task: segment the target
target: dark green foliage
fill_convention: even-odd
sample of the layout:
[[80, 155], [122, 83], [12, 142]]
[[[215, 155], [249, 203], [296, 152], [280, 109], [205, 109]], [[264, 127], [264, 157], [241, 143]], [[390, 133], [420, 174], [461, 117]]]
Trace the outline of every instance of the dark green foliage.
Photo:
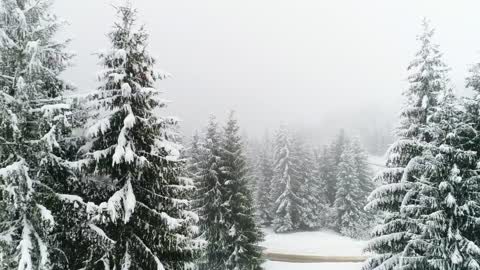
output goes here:
[[107, 267], [119, 269], [186, 269], [194, 261], [198, 248], [193, 239], [197, 231], [195, 225], [197, 217], [190, 209], [190, 203], [188, 199], [193, 191], [192, 181], [184, 176], [185, 161], [181, 159], [175, 127], [177, 123], [175, 119], [155, 116], [154, 109], [165, 108], [165, 102], [159, 98], [159, 91], [155, 89], [155, 82], [167, 76], [154, 71], [155, 60], [146, 52], [148, 36], [142, 27], [137, 29], [135, 24], [136, 12], [129, 6], [123, 6], [116, 9], [120, 20], [109, 35], [112, 45], [111, 50], [99, 55], [105, 69], [100, 77], [102, 83], [93, 99], [96, 109], [87, 131], [88, 141], [82, 149], [85, 153], [86, 174], [90, 177], [94, 177], [104, 185], [112, 186], [114, 192], [109, 192], [110, 188], [103, 189], [109, 200], [100, 204], [92, 221], [99, 236], [105, 236], [111, 239], [111, 248], [104, 249], [104, 256], [99, 262]]
[[258, 245], [262, 238], [262, 234], [255, 222], [255, 214], [253, 194], [250, 188], [246, 158], [244, 154], [244, 146], [240, 137], [238, 124], [231, 114], [222, 134], [218, 130], [218, 126], [214, 117], [210, 119], [204, 141], [201, 145], [199, 153], [198, 171], [195, 175], [198, 188], [197, 203], [200, 214], [202, 232], [203, 237], [206, 241], [205, 255], [199, 260], [200, 269], [246, 269], [262, 269], [261, 249]]
[[221, 145], [220, 157], [221, 163], [221, 176], [224, 180], [223, 204], [227, 209], [225, 217], [225, 224], [228, 229], [227, 235], [226, 250], [228, 256], [223, 269], [240, 270], [253, 270], [262, 269], [261, 264], [263, 263], [261, 250], [258, 244], [262, 239], [262, 234], [255, 222], [253, 200], [252, 192], [249, 188], [247, 173], [246, 157], [244, 155], [244, 150], [239, 133], [239, 127], [232, 112], [224, 129]]
[[[5, 257], [0, 259], [0, 269], [22, 269], [27, 268], [40, 269], [63, 269], [67, 267], [64, 254], [68, 252], [58, 239], [68, 235], [61, 227], [62, 221], [57, 210], [68, 205], [62, 198], [61, 193], [68, 191], [67, 186], [76, 179], [65, 150], [69, 148], [71, 143], [68, 138], [70, 134], [71, 122], [69, 107], [62, 98], [63, 91], [70, 87], [59, 77], [68, 65], [72, 55], [65, 51], [68, 42], [56, 42], [54, 38], [61, 25], [50, 12], [50, 1], [19, 1], [0, 1], [0, 254]], [[62, 212], [63, 216], [72, 216], [74, 211]]]
[[207, 241], [205, 251], [205, 255], [200, 260], [200, 269], [222, 269], [224, 266], [229, 255], [226, 249], [227, 234], [229, 229], [225, 219], [227, 208], [223, 203], [224, 197], [224, 182], [221, 177], [220, 162], [220, 146], [221, 140], [218, 131], [218, 125], [214, 117], [211, 117], [208, 125], [202, 150], [202, 156], [196, 181], [197, 183], [197, 195], [198, 211], [200, 215], [200, 223], [203, 238]]

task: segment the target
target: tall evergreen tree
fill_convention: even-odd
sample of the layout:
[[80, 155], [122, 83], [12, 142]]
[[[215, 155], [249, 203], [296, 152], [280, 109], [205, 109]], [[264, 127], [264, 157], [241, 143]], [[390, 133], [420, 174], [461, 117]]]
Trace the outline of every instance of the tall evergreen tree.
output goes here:
[[188, 171], [192, 179], [196, 180], [198, 179], [198, 175], [200, 171], [200, 167], [202, 155], [202, 144], [198, 132], [195, 132], [188, 150], [188, 158], [189, 156], [188, 165]]
[[60, 74], [67, 68], [72, 55], [65, 51], [68, 42], [55, 41], [55, 35], [62, 25], [50, 11], [51, 1], [12, 0], [0, 2], [0, 255], [0, 269], [65, 269], [62, 246], [58, 244], [56, 235], [65, 234], [59, 230], [57, 210], [66, 205], [61, 196], [67, 181], [74, 181], [75, 177], [63, 150], [69, 145], [66, 139], [70, 129], [69, 107], [62, 98], [63, 91], [67, 88], [67, 84], [60, 78]]
[[365, 211], [364, 208], [368, 202], [368, 197], [375, 188], [375, 184], [372, 180], [372, 175], [370, 167], [368, 161], [368, 155], [360, 142], [359, 138], [355, 137], [351, 141], [350, 146], [354, 156], [354, 159], [356, 174], [358, 178], [359, 189], [358, 192], [358, 199], [357, 203], [361, 206], [362, 212], [361, 219], [357, 228], [356, 229], [356, 238], [367, 238], [371, 229], [371, 226], [375, 220], [375, 213], [372, 211]]
[[221, 176], [224, 180], [223, 204], [227, 210], [225, 217], [225, 221], [228, 231], [224, 234], [228, 235], [226, 246], [226, 251], [228, 255], [225, 264], [221, 269], [242, 270], [240, 269], [249, 270], [262, 269], [262, 255], [261, 250], [258, 244], [261, 240], [262, 234], [255, 222], [252, 191], [250, 190], [247, 175], [247, 165], [243, 147], [239, 133], [239, 127], [232, 111], [224, 129], [220, 155], [221, 165]]
[[[478, 117], [480, 114], [480, 62], [471, 67], [469, 71], [469, 75], [466, 79], [466, 86], [471, 89], [473, 93], [472, 97], [462, 99], [465, 110], [465, 119], [462, 121], [468, 123], [477, 131], [480, 130], [480, 117]], [[468, 146], [471, 149], [475, 151], [480, 152], [480, 136], [478, 136], [473, 140], [472, 140]]]
[[320, 185], [322, 184], [321, 180], [315, 174], [315, 169], [313, 157], [313, 153], [307, 150], [307, 149], [301, 138], [295, 138], [295, 145], [292, 153], [296, 161], [295, 166], [298, 173], [297, 177], [299, 184], [298, 196], [302, 199], [302, 211], [299, 218], [299, 225], [300, 229], [309, 230], [315, 229], [320, 227], [321, 219], [325, 209], [325, 202], [323, 201], [325, 194]]
[[479, 227], [477, 223], [480, 213], [480, 198], [477, 191], [480, 182], [476, 172], [478, 159], [477, 152], [469, 150], [472, 141], [477, 136], [469, 124], [464, 122], [463, 110], [458, 108], [457, 101], [447, 88], [438, 100], [439, 105], [435, 113], [428, 120], [432, 141], [424, 145], [424, 150], [421, 156], [416, 157], [410, 161], [409, 167], [418, 169], [406, 170], [405, 174], [422, 180], [411, 183], [402, 205], [401, 211], [411, 220], [419, 224], [421, 229], [412, 233], [411, 238], [403, 253], [402, 263], [424, 269], [479, 269], [480, 249], [477, 235]]
[[277, 132], [275, 140], [274, 159], [274, 166], [275, 174], [273, 182], [274, 184], [274, 197], [276, 198], [274, 203], [275, 217], [273, 222], [274, 230], [277, 232], [286, 232], [298, 229], [299, 227], [298, 221], [303, 210], [302, 208], [303, 204], [302, 200], [298, 195], [300, 184], [298, 181], [298, 174], [293, 154], [293, 148], [291, 135], [286, 126], [282, 125]]
[[275, 214], [272, 213], [273, 206], [272, 191], [273, 186], [272, 183], [274, 175], [273, 161], [272, 144], [268, 137], [269, 136], [265, 136], [264, 143], [261, 149], [259, 160], [259, 179], [257, 187], [257, 207], [259, 214], [259, 218], [262, 225], [269, 226], [271, 225]]
[[351, 141], [351, 146], [354, 156], [355, 166], [357, 174], [359, 181], [360, 197], [362, 206], [365, 206], [367, 202], [367, 199], [371, 192], [375, 189], [375, 185], [372, 179], [372, 173], [368, 161], [368, 155], [366, 151], [363, 147], [358, 137], [354, 137]]
[[198, 181], [197, 198], [200, 216], [200, 220], [202, 235], [206, 242], [205, 255], [200, 260], [200, 269], [210, 270], [223, 269], [230, 254], [227, 251], [226, 244], [227, 246], [229, 228], [225, 221], [227, 209], [223, 201], [225, 197], [224, 181], [222, 177], [221, 165], [221, 150], [220, 146], [221, 140], [216, 119], [212, 116], [209, 121], [203, 146]]
[[156, 81], [168, 77], [154, 70], [155, 61], [147, 52], [148, 35], [143, 28], [136, 26], [136, 11], [129, 4], [117, 8], [118, 21], [109, 35], [112, 49], [99, 55], [101, 62], [105, 69], [99, 75], [101, 85], [94, 97], [96, 108], [93, 119], [88, 123], [87, 135], [89, 139], [84, 148], [88, 174], [113, 187], [114, 193], [108, 193], [109, 200], [100, 204], [98, 217], [94, 218], [97, 232], [112, 240], [113, 248], [105, 251], [105, 256], [99, 261], [108, 269], [184, 269], [191, 267], [197, 250], [196, 242], [192, 239], [197, 230], [195, 224], [198, 218], [190, 209], [188, 197], [193, 190], [193, 182], [184, 176], [185, 163], [181, 158], [176, 129], [177, 121], [171, 117], [157, 117], [153, 110], [166, 107], [165, 101], [159, 97], [160, 92], [155, 87]]
[[[260, 173], [259, 172], [259, 160], [258, 149], [260, 148], [260, 144], [257, 140], [253, 139], [249, 139], [246, 132], [242, 132], [241, 138], [244, 146], [244, 153], [246, 160], [246, 167], [247, 174], [246, 176], [248, 180], [249, 189], [253, 191], [259, 184], [260, 179], [259, 178]], [[256, 200], [257, 198], [255, 195], [253, 198], [254, 204], [257, 204]]]
[[339, 165], [338, 166], [336, 199], [334, 205], [337, 212], [337, 230], [343, 234], [350, 237], [356, 237], [359, 228], [363, 219], [363, 211], [361, 201], [361, 193], [359, 177], [355, 162], [355, 154], [349, 145], [345, 145], [344, 150], [341, 156]]
[[403, 253], [413, 234], [421, 229], [419, 224], [402, 213], [400, 208], [409, 187], [409, 183], [416, 182], [416, 178], [411, 176], [420, 174], [411, 170], [421, 170], [418, 166], [409, 166], [411, 160], [421, 154], [424, 144], [432, 141], [434, 134], [429, 130], [427, 121], [431, 117], [438, 107], [437, 96], [446, 86], [446, 66], [441, 59], [442, 55], [438, 49], [438, 45], [431, 42], [434, 32], [429, 26], [425, 19], [423, 25], [423, 32], [418, 39], [422, 45], [408, 69], [411, 73], [409, 77], [410, 86], [404, 93], [406, 102], [401, 112], [400, 124], [396, 132], [397, 140], [390, 148], [388, 152], [387, 167], [375, 180], [383, 184], [371, 193], [367, 209], [385, 212], [383, 223], [374, 229], [373, 238], [369, 243], [368, 250], [377, 254], [369, 259], [363, 269], [392, 269], [396, 267], [410, 267], [408, 262], [404, 261]]
[[326, 159], [325, 162], [329, 164], [324, 171], [324, 175], [327, 187], [327, 191], [328, 199], [331, 205], [333, 205], [335, 201], [335, 196], [337, 189], [336, 184], [337, 186], [337, 176], [339, 172], [338, 166], [339, 166], [341, 160], [341, 156], [343, 152], [345, 147], [348, 143], [348, 138], [344, 130], [341, 129], [330, 146], [328, 155], [323, 155]]
[[334, 229], [335, 227], [334, 221], [336, 214], [333, 206], [331, 206], [328, 198], [328, 194], [326, 180], [333, 172], [331, 164], [332, 164], [327, 146], [325, 146], [320, 149], [316, 150], [314, 154], [315, 161], [314, 168], [314, 173], [313, 177], [318, 184], [318, 208], [320, 213], [320, 226], [327, 228]]
[[331, 146], [332, 150], [332, 154], [334, 161], [335, 164], [339, 165], [342, 160], [342, 156], [345, 149], [349, 143], [349, 139], [344, 129], [340, 129], [340, 130], [333, 141]]

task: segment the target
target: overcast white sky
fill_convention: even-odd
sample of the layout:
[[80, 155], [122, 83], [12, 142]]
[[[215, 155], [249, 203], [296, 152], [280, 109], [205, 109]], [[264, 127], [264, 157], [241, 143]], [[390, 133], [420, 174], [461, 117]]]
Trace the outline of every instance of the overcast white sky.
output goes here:
[[[242, 123], [251, 133], [262, 134], [264, 127], [275, 127], [281, 120], [314, 129], [347, 124], [349, 119], [357, 119], [364, 110], [374, 120], [376, 112], [381, 118], [396, 112], [401, 99], [400, 94], [406, 86], [406, 68], [418, 46], [415, 39], [420, 29], [421, 16], [427, 16], [437, 29], [436, 41], [440, 43], [446, 62], [450, 65], [453, 84], [460, 90], [464, 89], [464, 79], [469, 65], [480, 59], [480, 20], [478, 16], [479, 1], [409, 0], [386, 1], [382, 0], [245, 0], [239, 1], [219, 0], [132, 0], [140, 14], [140, 22], [145, 24], [151, 35], [150, 50], [158, 59], [159, 66], [174, 74], [175, 79], [159, 84], [166, 92], [166, 97], [174, 101], [169, 110], [182, 119], [186, 134], [203, 125], [211, 112], [222, 116], [230, 109], [235, 109]], [[91, 54], [108, 45], [106, 35], [112, 25], [114, 12], [111, 6], [117, 0], [56, 0], [54, 5], [57, 15], [70, 22], [66, 31], [73, 40], [71, 47], [77, 54], [74, 67], [65, 75], [82, 90], [96, 87], [95, 76], [98, 69], [96, 57]]]

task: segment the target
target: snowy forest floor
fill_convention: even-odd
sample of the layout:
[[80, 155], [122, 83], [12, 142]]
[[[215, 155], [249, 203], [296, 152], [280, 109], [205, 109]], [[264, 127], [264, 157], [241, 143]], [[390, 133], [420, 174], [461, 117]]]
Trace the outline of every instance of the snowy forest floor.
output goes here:
[[[366, 243], [363, 241], [354, 240], [347, 237], [341, 236], [333, 232], [326, 231], [304, 232], [284, 234], [275, 234], [271, 229], [265, 229], [265, 239], [261, 245], [266, 248], [266, 252], [288, 254], [328, 256], [360, 256], [365, 255], [362, 251]], [[299, 270], [357, 270], [361, 269], [362, 263], [292, 263], [267, 261], [264, 266], [266, 270], [288, 270], [292, 269]]]

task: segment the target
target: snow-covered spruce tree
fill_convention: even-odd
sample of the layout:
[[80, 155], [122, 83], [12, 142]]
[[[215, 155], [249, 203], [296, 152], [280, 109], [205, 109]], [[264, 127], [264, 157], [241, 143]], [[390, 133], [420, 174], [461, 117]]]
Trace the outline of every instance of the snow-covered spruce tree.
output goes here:
[[88, 141], [82, 149], [85, 153], [86, 173], [114, 187], [116, 192], [108, 194], [109, 200], [100, 204], [100, 215], [95, 218], [97, 232], [113, 241], [113, 248], [105, 251], [105, 255], [99, 262], [109, 269], [185, 269], [191, 267], [197, 252], [196, 242], [192, 239], [197, 230], [195, 224], [198, 217], [189, 210], [189, 198], [194, 189], [192, 181], [184, 176], [185, 163], [180, 157], [181, 146], [177, 143], [178, 137], [176, 130], [177, 121], [171, 117], [160, 117], [154, 111], [165, 107], [165, 101], [159, 97], [160, 92], [155, 87], [156, 82], [168, 76], [154, 70], [155, 61], [147, 52], [148, 35], [144, 29], [136, 26], [136, 11], [128, 4], [117, 8], [118, 21], [109, 35], [112, 49], [99, 55], [101, 62], [105, 69], [98, 74], [101, 84], [93, 98], [93, 102], [97, 107], [92, 111], [95, 115], [88, 123], [87, 133]]
[[[250, 190], [255, 191], [259, 183], [259, 176], [260, 174], [258, 149], [260, 148], [260, 143], [256, 139], [252, 139], [248, 137], [246, 132], [242, 132], [241, 140], [244, 147], [244, 154], [246, 158], [246, 170], [247, 172], [246, 177], [248, 180], [248, 185]], [[257, 197], [253, 196], [254, 205], [258, 204], [256, 201]], [[258, 215], [257, 218], [258, 221]]]
[[331, 210], [329, 205], [325, 180], [322, 176], [319, 159], [318, 153], [315, 151], [313, 151], [312, 161], [313, 163], [313, 169], [312, 178], [316, 186], [316, 212], [318, 216], [318, 224], [321, 228], [325, 228], [326, 221], [329, 216]]
[[203, 270], [209, 270], [224, 269], [227, 260], [229, 255], [226, 248], [229, 228], [225, 222], [225, 218], [227, 210], [224, 204], [225, 195], [224, 182], [220, 168], [221, 164], [220, 153], [221, 145], [221, 141], [217, 123], [215, 117], [211, 115], [207, 128], [203, 145], [201, 159], [197, 181], [197, 191], [196, 200], [198, 204], [198, 211], [200, 215], [200, 222], [203, 239], [207, 241], [204, 255], [199, 259], [199, 267]]
[[75, 176], [68, 162], [65, 149], [69, 147], [68, 135], [70, 130], [69, 107], [62, 98], [63, 91], [69, 87], [59, 76], [68, 65], [72, 55], [66, 51], [67, 42], [55, 41], [55, 35], [62, 25], [50, 11], [51, 1], [7, 0], [0, 2], [0, 255], [0, 269], [68, 269], [66, 244], [60, 240], [67, 234], [62, 227], [62, 217], [70, 217], [72, 211], [59, 211], [69, 204], [61, 199], [70, 182], [75, 182]]
[[195, 132], [195, 133], [190, 144], [190, 146], [188, 150], [188, 166], [187, 170], [190, 175], [190, 176], [196, 183], [200, 169], [201, 160], [202, 156], [202, 146], [198, 132]]
[[438, 49], [438, 45], [432, 43], [433, 30], [429, 26], [425, 19], [423, 25], [423, 32], [418, 39], [422, 45], [408, 69], [411, 74], [409, 78], [410, 86], [404, 93], [406, 101], [400, 115], [400, 124], [396, 131], [396, 142], [388, 149], [387, 168], [376, 177], [376, 181], [381, 184], [369, 197], [368, 210], [385, 212], [383, 223], [373, 229], [373, 239], [369, 242], [367, 250], [377, 254], [369, 259], [364, 266], [365, 270], [372, 269], [383, 270], [402, 266], [408, 268], [409, 266], [403, 262], [402, 258], [405, 248], [414, 232], [420, 230], [418, 223], [409, 219], [400, 211], [400, 207], [407, 191], [410, 182], [414, 182], [418, 179], [409, 176], [415, 173], [405, 174], [405, 169], [413, 158], [420, 155], [424, 145], [432, 140], [433, 135], [429, 129], [427, 121], [438, 108], [437, 95], [445, 88], [447, 67], [441, 59], [442, 55]]
[[[358, 204], [361, 204], [362, 209], [366, 206], [368, 197], [375, 188], [375, 184], [372, 180], [372, 176], [370, 168], [368, 162], [368, 155], [362, 145], [358, 137], [352, 138], [350, 148], [351, 146], [354, 156], [355, 166], [359, 184], [359, 193]], [[373, 222], [375, 222], [375, 212], [364, 211], [362, 216], [363, 220], [360, 222], [360, 226], [357, 229], [357, 238], [367, 238], [371, 229]]]
[[[473, 90], [473, 96], [463, 100], [463, 104], [465, 109], [464, 118], [456, 121], [462, 123], [468, 123], [471, 128], [475, 132], [476, 136], [471, 136], [465, 135], [465, 131], [462, 135], [460, 132], [456, 132], [457, 136], [459, 137], [463, 136], [463, 140], [462, 149], [468, 149], [477, 153], [476, 160], [477, 158], [477, 168], [478, 166], [478, 153], [480, 153], [480, 136], [478, 136], [480, 129], [480, 63], [477, 63], [470, 68], [470, 74], [466, 80], [466, 86], [472, 90]], [[474, 241], [478, 246], [480, 242], [480, 229], [477, 225], [476, 227], [471, 227], [470, 230], [474, 237]], [[458, 120], [458, 112], [454, 112], [453, 114]], [[465, 140], [466, 137], [472, 138], [469, 140]], [[456, 204], [459, 205], [458, 201]]]
[[357, 234], [362, 221], [364, 221], [364, 215], [363, 206], [361, 203], [362, 192], [361, 191], [359, 177], [355, 161], [355, 153], [350, 145], [345, 145], [344, 150], [341, 156], [339, 165], [338, 166], [336, 199], [335, 200], [334, 206], [337, 213], [336, 220], [336, 229], [344, 235], [351, 237], [357, 237]]
[[[480, 77], [480, 62], [471, 67], [469, 71], [470, 73], [466, 80], [466, 86], [472, 90], [473, 90], [473, 96], [469, 98], [465, 98], [463, 101], [463, 104], [466, 110], [465, 115], [466, 119], [463, 121], [470, 123], [476, 131], [480, 131]], [[471, 141], [468, 147], [473, 150], [480, 152], [480, 135], [475, 140]]]
[[[328, 194], [327, 183], [326, 179], [330, 179], [337, 178], [333, 176], [336, 170], [335, 169], [334, 161], [329, 146], [323, 146], [322, 149], [317, 151], [316, 156], [316, 169], [315, 176], [320, 184], [321, 192], [319, 196], [321, 201], [325, 200], [325, 208], [323, 220], [321, 225], [325, 228], [334, 230], [336, 226], [335, 218], [336, 214], [335, 207], [330, 202]], [[322, 200], [322, 194], [323, 194], [324, 199]]]
[[277, 132], [275, 140], [274, 151], [274, 166], [273, 193], [275, 198], [274, 207], [275, 215], [273, 223], [275, 232], [287, 232], [295, 230], [299, 228], [299, 219], [303, 210], [303, 201], [298, 195], [300, 184], [297, 177], [298, 173], [296, 170], [296, 162], [295, 158], [292, 154], [293, 146], [291, 135], [286, 126], [282, 125]]
[[325, 205], [324, 196], [327, 195], [323, 192], [321, 184], [323, 184], [315, 173], [315, 166], [312, 152], [308, 151], [306, 146], [302, 139], [296, 136], [294, 140], [295, 141], [292, 154], [295, 158], [295, 170], [298, 174], [296, 176], [298, 180], [299, 184], [298, 197], [302, 198], [302, 211], [298, 220], [300, 229], [305, 230], [310, 230], [319, 228], [322, 220], [322, 216], [325, 210]]
[[411, 174], [421, 180], [411, 183], [402, 205], [401, 210], [408, 218], [420, 225], [421, 230], [416, 231], [411, 235], [411, 239], [403, 252], [402, 263], [423, 269], [479, 269], [480, 249], [478, 245], [477, 235], [479, 227], [477, 223], [480, 213], [480, 197], [477, 192], [480, 181], [477, 175], [477, 152], [465, 149], [477, 135], [470, 125], [464, 122], [464, 113], [449, 89], [438, 99], [439, 105], [436, 112], [429, 119], [430, 134], [434, 135], [432, 141], [425, 145], [422, 155], [410, 161], [409, 168], [419, 167], [415, 170], [406, 170], [405, 174]]
[[[52, 204], [51, 210], [54, 216], [56, 225], [52, 233], [57, 251], [52, 259], [56, 262], [55, 269], [93, 269], [95, 264], [104, 255], [103, 251], [112, 245], [111, 239], [97, 232], [97, 228], [91, 218], [97, 214], [98, 208], [93, 202], [98, 203], [108, 200], [108, 195], [114, 192], [114, 187], [105, 183], [101, 183], [93, 177], [82, 175], [81, 171], [83, 162], [80, 158], [79, 151], [86, 139], [82, 136], [88, 116], [88, 100], [84, 97], [77, 97], [68, 95], [67, 99], [70, 106], [69, 116], [71, 133], [60, 142], [63, 150], [62, 156], [66, 160], [67, 170], [55, 167], [42, 166], [42, 169], [49, 170], [58, 175], [57, 179], [62, 180], [51, 179], [52, 186], [61, 202]], [[87, 203], [83, 199], [87, 199], [91, 202]]]
[[272, 194], [272, 183], [274, 175], [273, 165], [273, 161], [272, 144], [268, 136], [265, 136], [264, 143], [262, 146], [259, 156], [259, 179], [257, 187], [257, 208], [259, 215], [260, 223], [265, 226], [271, 226], [274, 216], [272, 212], [273, 207]]
[[318, 192], [317, 196], [319, 205], [318, 206], [320, 215], [319, 219], [321, 228], [327, 228], [329, 221], [334, 220], [330, 216], [333, 206], [332, 208], [328, 199], [326, 179], [325, 174], [328, 170], [328, 163], [326, 157], [328, 154], [328, 146], [323, 146], [320, 148], [314, 149], [312, 158], [313, 166], [313, 178], [316, 183], [318, 187]]
[[365, 149], [362, 145], [358, 137], [354, 137], [351, 141], [350, 147], [351, 147], [354, 154], [355, 165], [359, 180], [360, 189], [365, 203], [368, 196], [373, 190], [375, 186], [372, 180], [372, 174], [368, 162], [368, 155]]
[[328, 168], [325, 172], [325, 179], [327, 187], [327, 193], [330, 204], [333, 205], [335, 200], [335, 195], [337, 190], [336, 186], [337, 182], [338, 168], [341, 160], [341, 156], [343, 152], [345, 147], [348, 143], [349, 139], [347, 136], [345, 130], [341, 129], [329, 147], [329, 151], [328, 155], [323, 156], [327, 158], [325, 161], [329, 163]]
[[228, 235], [226, 245], [226, 250], [228, 257], [222, 269], [241, 270], [241, 269], [248, 270], [262, 269], [262, 255], [260, 247], [258, 245], [262, 238], [262, 234], [259, 228], [255, 222], [255, 210], [253, 204], [253, 196], [248, 184], [246, 158], [244, 154], [243, 144], [239, 135], [239, 127], [232, 111], [224, 129], [220, 155], [221, 165], [221, 176], [224, 180], [224, 193], [222, 194], [225, 201], [223, 203], [227, 211], [225, 215], [225, 224], [228, 230], [225, 234]]

